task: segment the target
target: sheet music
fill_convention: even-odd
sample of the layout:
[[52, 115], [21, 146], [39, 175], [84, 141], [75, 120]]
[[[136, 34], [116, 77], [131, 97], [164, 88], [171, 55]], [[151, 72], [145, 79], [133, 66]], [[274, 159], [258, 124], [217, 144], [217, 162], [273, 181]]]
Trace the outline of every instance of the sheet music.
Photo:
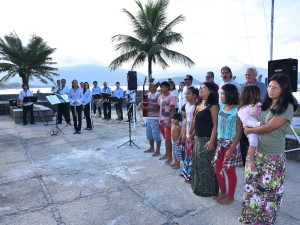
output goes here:
[[50, 96], [46, 96], [47, 100], [49, 101], [51, 105], [60, 104], [61, 102], [56, 95], [48, 95]]
[[69, 101], [68, 95], [64, 94], [65, 95], [60, 95], [65, 102], [68, 103]]

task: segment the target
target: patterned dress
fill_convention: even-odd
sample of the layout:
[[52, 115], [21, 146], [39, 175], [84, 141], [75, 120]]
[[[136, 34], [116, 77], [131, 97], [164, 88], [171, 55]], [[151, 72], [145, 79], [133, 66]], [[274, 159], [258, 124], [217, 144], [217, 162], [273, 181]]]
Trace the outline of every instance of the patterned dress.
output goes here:
[[207, 125], [210, 126], [210, 130], [206, 125], [205, 129], [208, 131], [206, 135], [204, 134], [198, 136], [196, 131], [195, 144], [193, 152], [193, 158], [192, 165], [193, 163], [192, 182], [192, 188], [194, 193], [199, 196], [205, 197], [216, 196], [219, 192], [219, 187], [217, 179], [215, 174], [214, 169], [211, 163], [212, 158], [214, 157], [215, 151], [207, 151], [205, 145], [210, 139], [211, 131], [213, 125], [210, 110], [210, 106], [200, 112], [196, 112], [194, 118], [196, 125], [196, 129], [201, 128], [201, 124], [202, 120], [206, 120], [208, 122]]
[[[278, 116], [287, 120], [287, 122], [275, 130], [265, 133], [259, 135], [257, 151], [254, 158], [257, 171], [257, 175], [252, 174], [248, 166], [248, 160], [246, 163], [244, 178], [244, 191], [241, 216], [239, 217], [239, 221], [248, 224], [248, 223], [264, 225], [274, 224], [279, 213], [283, 195], [286, 166], [286, 156], [284, 152], [285, 146], [285, 134], [291, 122], [293, 115], [293, 107], [290, 103], [286, 111]], [[270, 110], [266, 110], [261, 113], [260, 117], [260, 121], [267, 124], [274, 116]]]
[[185, 151], [185, 155], [182, 170], [180, 174], [180, 176], [184, 177], [187, 180], [191, 180], [192, 168], [192, 162], [193, 150], [195, 142], [195, 140], [190, 141], [189, 139], [188, 141], [189, 135], [190, 125], [191, 125], [193, 118], [194, 111], [195, 109], [195, 105], [190, 105], [190, 103], [188, 103], [185, 105], [186, 115], [186, 134]]

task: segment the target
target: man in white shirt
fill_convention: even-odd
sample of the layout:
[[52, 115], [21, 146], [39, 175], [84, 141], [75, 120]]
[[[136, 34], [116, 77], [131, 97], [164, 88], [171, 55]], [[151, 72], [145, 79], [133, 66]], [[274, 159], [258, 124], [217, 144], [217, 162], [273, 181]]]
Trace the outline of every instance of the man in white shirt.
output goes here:
[[[24, 103], [22, 107], [23, 109], [23, 124], [24, 126], [27, 125], [27, 114], [28, 110], [30, 112], [30, 116], [31, 124], [34, 124], [33, 106], [33, 102], [27, 102], [29, 103]], [[28, 85], [27, 84], [23, 84], [22, 86], [23, 90], [21, 91], [20, 92], [19, 97], [19, 101], [23, 101], [24, 97], [33, 96], [32, 92], [28, 89]]]
[[[62, 122], [62, 117], [63, 115], [67, 124], [70, 124], [70, 109], [69, 104], [67, 101], [66, 103], [62, 103], [58, 104], [58, 119], [57, 124], [61, 124]], [[69, 93], [69, 89], [66, 85], [66, 81], [65, 79], [61, 79], [61, 85], [57, 94], [64, 95], [68, 95]]]
[[221, 69], [221, 76], [223, 80], [219, 85], [219, 91], [218, 89], [219, 97], [219, 103], [221, 103], [221, 89], [223, 85], [228, 84], [233, 84], [237, 87], [238, 91], [239, 92], [240, 92], [241, 86], [241, 85], [232, 79], [232, 73], [231, 69], [227, 66], [223, 66]]
[[[108, 100], [107, 101], [103, 103], [104, 119], [111, 119], [111, 102], [112, 101]], [[112, 94], [111, 87], [110, 89], [107, 85], [107, 82], [104, 82], [103, 85], [104, 86], [101, 91], [101, 93], [106, 93], [111, 95]]]
[[123, 113], [122, 109], [123, 99], [123, 92], [124, 92], [122, 88], [120, 88], [120, 82], [116, 82], [116, 89], [114, 91], [114, 95], [117, 99], [118, 97], [118, 102], [115, 104], [117, 116], [118, 118], [118, 120], [123, 120]]
[[[93, 99], [92, 104], [93, 102], [93, 113], [95, 117], [97, 106], [97, 101], [98, 101], [100, 100], [96, 100], [94, 99], [94, 95], [102, 94], [101, 93], [101, 89], [98, 85], [98, 82], [96, 81], [93, 82], [94, 87], [92, 89], [92, 93]], [[99, 115], [98, 115], [101, 119], [101, 106], [98, 106], [98, 111]]]
[[53, 93], [57, 93], [57, 90], [58, 92], [60, 85], [61, 87], [61, 80], [57, 80], [57, 85], [53, 86], [51, 90]]
[[187, 103], [187, 100], [185, 99], [185, 95], [188, 88], [194, 85], [192, 84], [193, 80], [193, 76], [191, 75], [186, 75], [184, 79], [185, 86], [184, 87], [182, 93], [183, 97], [182, 102], [181, 101], [179, 106], [178, 106], [180, 111], [181, 111], [181, 107]]

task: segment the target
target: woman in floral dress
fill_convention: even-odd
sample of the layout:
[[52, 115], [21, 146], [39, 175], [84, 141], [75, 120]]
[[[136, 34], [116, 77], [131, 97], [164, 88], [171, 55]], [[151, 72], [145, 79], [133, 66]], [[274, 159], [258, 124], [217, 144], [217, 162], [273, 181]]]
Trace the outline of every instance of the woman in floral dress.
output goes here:
[[244, 223], [259, 224], [274, 224], [281, 204], [283, 193], [283, 186], [285, 178], [286, 161], [285, 150], [285, 135], [293, 116], [293, 112], [297, 107], [297, 102], [291, 92], [290, 83], [288, 77], [282, 74], [278, 74], [271, 77], [268, 88], [268, 94], [265, 101], [262, 106], [262, 112], [260, 116], [261, 126], [253, 128], [245, 128], [245, 135], [255, 133], [259, 134], [257, 151], [255, 154], [254, 160], [257, 171], [256, 175], [250, 172], [249, 167], [248, 160], [245, 168], [244, 191], [241, 216], [239, 220]]

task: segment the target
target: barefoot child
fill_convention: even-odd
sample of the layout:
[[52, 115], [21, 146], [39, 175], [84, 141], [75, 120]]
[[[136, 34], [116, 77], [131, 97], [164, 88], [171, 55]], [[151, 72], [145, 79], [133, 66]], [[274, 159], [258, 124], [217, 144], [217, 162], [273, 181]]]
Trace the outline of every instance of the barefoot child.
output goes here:
[[179, 124], [181, 120], [182, 122], [182, 115], [179, 113], [174, 113], [173, 117], [172, 118], [171, 135], [172, 139], [172, 143], [173, 157], [174, 161], [173, 164], [169, 165], [174, 169], [179, 169], [180, 167], [180, 160], [177, 159], [176, 154], [176, 150], [177, 152], [180, 148], [180, 143], [178, 146], [177, 142], [180, 136], [181, 131], [181, 127]]
[[185, 104], [185, 110], [186, 118], [183, 124], [185, 125], [185, 132], [182, 137], [185, 137], [185, 158], [180, 176], [184, 177], [185, 178], [185, 182], [190, 183], [191, 183], [192, 163], [193, 148], [194, 146], [195, 141], [194, 140], [195, 132], [193, 132], [190, 136], [190, 128], [193, 118], [195, 108], [196, 100], [197, 96], [198, 97], [199, 93], [198, 89], [197, 89], [193, 87], [189, 87], [186, 92], [186, 96], [185, 96], [188, 103]]
[[[214, 157], [212, 161], [221, 192], [219, 195], [214, 197], [214, 200], [218, 203], [223, 205], [230, 204], [234, 202], [234, 196], [237, 180], [235, 166], [243, 166], [239, 142], [241, 138], [242, 134], [242, 124], [237, 115], [239, 95], [236, 86], [232, 84], [226, 84], [221, 87], [221, 104], [218, 116], [217, 137], [217, 145]], [[228, 188], [226, 188], [226, 183], [228, 183]], [[228, 182], [225, 181], [227, 176]]]
[[[260, 126], [260, 121], [259, 123], [258, 118], [261, 112], [260, 93], [260, 88], [254, 85], [246, 85], [243, 89], [240, 96], [240, 108], [238, 112], [238, 115], [243, 124], [244, 127], [255, 127]], [[248, 163], [250, 170], [251, 173], [255, 174], [257, 173], [257, 169], [254, 162], [254, 156], [256, 149], [258, 145], [258, 135], [256, 134], [249, 134], [248, 136], [249, 142], [248, 157], [249, 161]]]
[[169, 93], [170, 88], [170, 84], [166, 81], [161, 83], [161, 90], [162, 94], [158, 99], [157, 104], [160, 108], [159, 119], [159, 126], [161, 133], [163, 136], [165, 140], [165, 146], [166, 150], [165, 155], [159, 158], [160, 160], [167, 159], [166, 164], [170, 164], [172, 161], [172, 152], [171, 131], [171, 118], [175, 112], [176, 98]]

